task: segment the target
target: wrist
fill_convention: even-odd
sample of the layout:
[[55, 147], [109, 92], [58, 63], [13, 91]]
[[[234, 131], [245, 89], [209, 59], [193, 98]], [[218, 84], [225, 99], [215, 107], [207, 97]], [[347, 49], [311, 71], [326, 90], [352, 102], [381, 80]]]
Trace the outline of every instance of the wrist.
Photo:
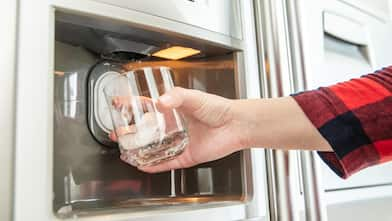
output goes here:
[[234, 134], [237, 140], [236, 143], [235, 151], [242, 150], [253, 146], [254, 142], [252, 136], [253, 138], [252, 132], [255, 128], [255, 122], [250, 119], [252, 118], [248, 116], [251, 110], [248, 106], [249, 100], [231, 100], [231, 127]]

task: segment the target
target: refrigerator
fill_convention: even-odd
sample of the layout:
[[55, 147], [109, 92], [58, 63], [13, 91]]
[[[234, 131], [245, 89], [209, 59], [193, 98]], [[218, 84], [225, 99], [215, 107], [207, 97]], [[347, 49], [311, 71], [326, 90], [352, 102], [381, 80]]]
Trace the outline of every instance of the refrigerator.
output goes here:
[[[388, 54], [391, 46], [386, 39], [391, 39], [390, 1], [349, 1], [300, 1], [255, 1], [260, 68], [264, 66], [265, 71], [270, 73], [264, 79], [264, 95], [271, 97], [284, 96], [301, 91], [314, 89], [358, 77], [390, 65], [390, 60]], [[272, 174], [272, 179], [268, 179], [270, 195], [270, 217], [284, 218], [284, 220], [374, 220], [390, 220], [391, 216], [388, 210], [391, 204], [391, 163], [384, 164], [363, 170], [346, 180], [341, 179], [328, 168], [315, 153], [302, 151], [294, 153], [283, 153], [279, 151], [267, 151], [267, 158], [272, 164], [267, 164], [267, 174]], [[300, 161], [297, 172], [290, 171], [296, 160]], [[297, 154], [297, 159], [289, 156]]]
[[[7, 220], [195, 220], [245, 220], [286, 221], [305, 220], [309, 221], [340, 220], [392, 220], [388, 210], [392, 202], [392, 181], [391, 164], [386, 164], [363, 171], [346, 180], [340, 179], [327, 168], [315, 152], [295, 150], [291, 151], [272, 150], [267, 147], [256, 147], [229, 156], [223, 159], [189, 168], [151, 175], [143, 173], [119, 162], [117, 146], [107, 138], [107, 122], [99, 117], [105, 110], [99, 99], [100, 80], [103, 76], [142, 64], [170, 66], [173, 70], [176, 85], [208, 92], [235, 99], [279, 97], [349, 79], [389, 64], [388, 53], [392, 47], [388, 42], [392, 35], [388, 1], [346, 0], [171, 0], [164, 1], [144, 0], [74, 0], [16, 1], [6, 0], [3, 4], [0, 27], [7, 31], [2, 34], [2, 63], [5, 68], [0, 78], [1, 94], [1, 151], [0, 220]], [[151, 53], [174, 46], [190, 47], [202, 51], [199, 55], [179, 61], [152, 58]]]

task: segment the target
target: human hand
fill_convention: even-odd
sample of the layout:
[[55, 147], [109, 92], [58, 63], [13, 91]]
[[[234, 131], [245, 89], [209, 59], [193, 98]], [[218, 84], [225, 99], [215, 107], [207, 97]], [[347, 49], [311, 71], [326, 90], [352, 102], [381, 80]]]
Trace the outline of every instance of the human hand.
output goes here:
[[[141, 167], [139, 169], [146, 172], [153, 173], [165, 171], [173, 169], [184, 168], [190, 167], [198, 164], [215, 160], [228, 155], [236, 151], [245, 146], [244, 143], [246, 139], [243, 132], [233, 114], [233, 100], [228, 99], [214, 95], [195, 90], [186, 89], [177, 87], [171, 90], [159, 98], [158, 105], [164, 108], [175, 108], [183, 114], [187, 122], [190, 140], [188, 145], [182, 154], [171, 160], [153, 166]], [[113, 132], [110, 136], [113, 140], [117, 140]]]

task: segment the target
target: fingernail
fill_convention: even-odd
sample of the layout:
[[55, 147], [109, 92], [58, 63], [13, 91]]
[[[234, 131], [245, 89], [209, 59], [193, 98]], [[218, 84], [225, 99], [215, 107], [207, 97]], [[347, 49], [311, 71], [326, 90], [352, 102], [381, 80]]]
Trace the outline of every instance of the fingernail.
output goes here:
[[110, 132], [108, 136], [109, 138], [110, 139], [113, 141], [117, 141], [117, 138], [115, 134], [113, 133], [115, 132], [111, 132], [111, 134]]

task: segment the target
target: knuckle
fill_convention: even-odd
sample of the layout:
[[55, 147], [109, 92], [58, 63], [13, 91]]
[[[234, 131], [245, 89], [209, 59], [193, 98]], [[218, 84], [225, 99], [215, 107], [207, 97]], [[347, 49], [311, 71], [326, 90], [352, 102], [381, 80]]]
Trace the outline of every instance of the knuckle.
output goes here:
[[173, 87], [171, 91], [178, 92], [182, 91], [182, 88], [177, 86], [176, 86], [174, 87]]

